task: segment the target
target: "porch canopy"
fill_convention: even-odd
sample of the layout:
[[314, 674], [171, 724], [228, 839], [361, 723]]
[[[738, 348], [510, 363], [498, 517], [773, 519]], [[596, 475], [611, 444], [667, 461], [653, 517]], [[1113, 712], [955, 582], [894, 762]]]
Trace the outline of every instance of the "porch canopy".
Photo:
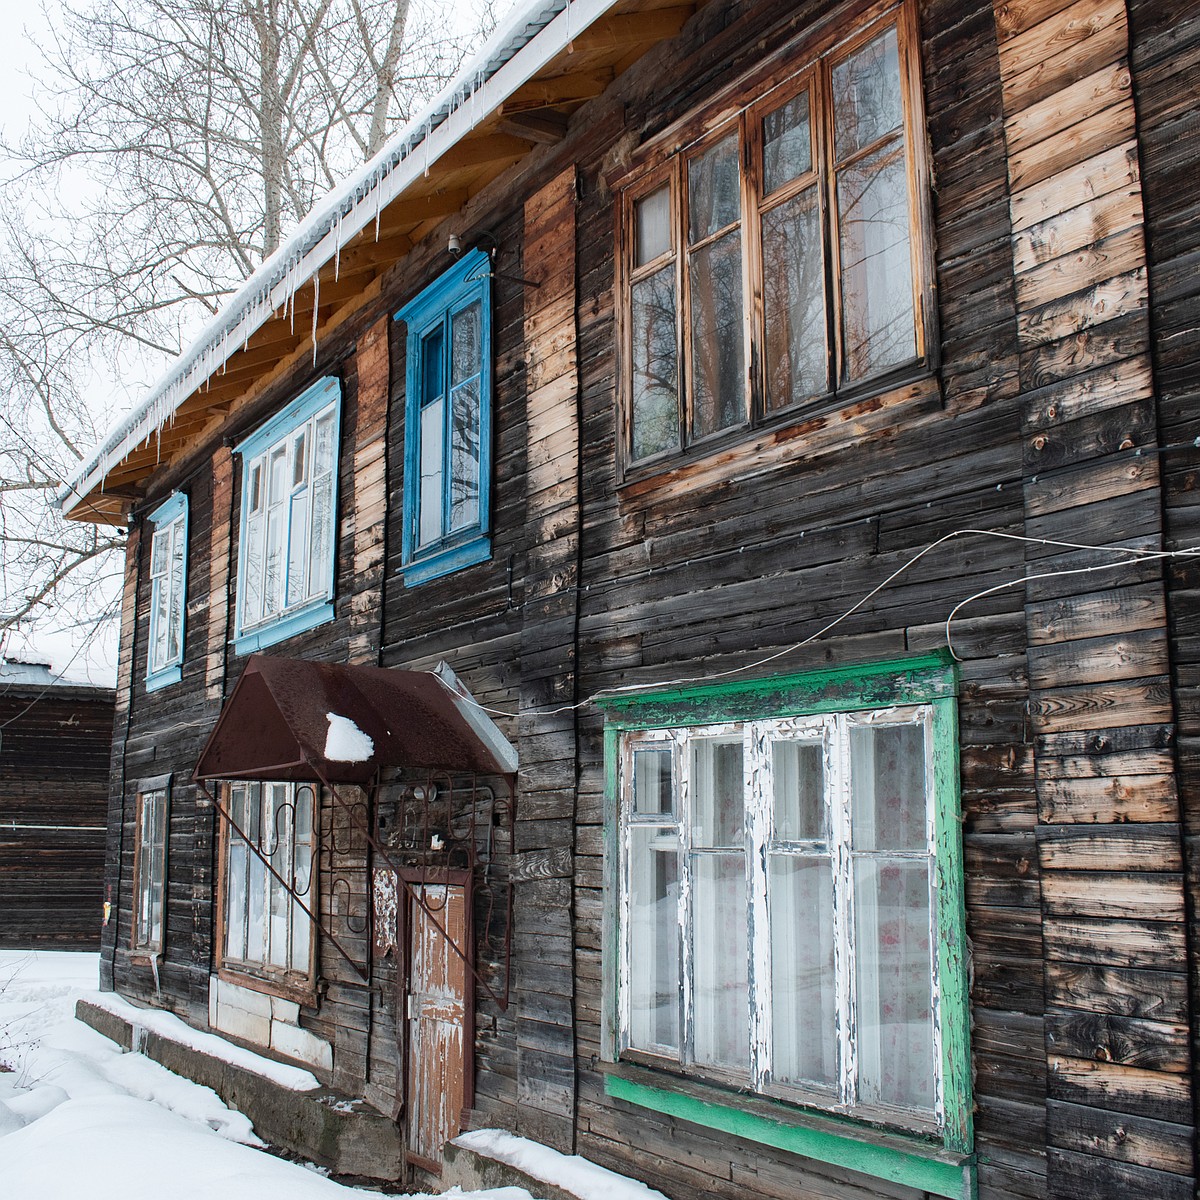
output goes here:
[[491, 775], [513, 775], [518, 767], [515, 749], [446, 667], [430, 672], [335, 664], [255, 654], [250, 658], [202, 751], [194, 773], [195, 780], [229, 779], [297, 781], [361, 784], [371, 779], [380, 767], [388, 766]]

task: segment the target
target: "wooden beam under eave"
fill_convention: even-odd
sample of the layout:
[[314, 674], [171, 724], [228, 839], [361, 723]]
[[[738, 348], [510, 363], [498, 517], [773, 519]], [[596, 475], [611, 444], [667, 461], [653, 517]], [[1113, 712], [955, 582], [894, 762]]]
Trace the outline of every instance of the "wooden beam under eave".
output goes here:
[[393, 234], [378, 241], [370, 240], [359, 243], [342, 250], [340, 257], [339, 276], [368, 269], [386, 269], [410, 252], [414, 244], [407, 235]]
[[526, 155], [532, 147], [531, 142], [527, 139], [500, 132], [490, 132], [461, 141], [450, 148], [435, 161], [439, 171], [453, 171], [514, 161]]
[[[432, 219], [441, 219], [459, 212], [469, 200], [470, 194], [466, 188], [456, 188], [435, 192], [425, 196], [406, 196], [395, 200], [382, 209], [379, 226], [380, 240], [413, 225]], [[349, 248], [356, 249], [374, 240], [374, 225], [370, 224], [349, 244]]]
[[508, 132], [536, 143], [545, 144], [556, 144], [564, 138], [567, 132], [568, 120], [567, 116], [552, 109], [513, 114], [499, 121], [498, 127], [501, 131]]
[[675, 36], [696, 10], [691, 4], [642, 12], [613, 15], [597, 20], [574, 39], [575, 52], [584, 51], [621, 49], [634, 45], [650, 45]]
[[586, 71], [535, 79], [525, 84], [500, 106], [499, 111], [501, 118], [529, 111], [553, 107], [560, 104], [587, 100], [599, 95], [612, 83], [614, 76], [610, 68]]

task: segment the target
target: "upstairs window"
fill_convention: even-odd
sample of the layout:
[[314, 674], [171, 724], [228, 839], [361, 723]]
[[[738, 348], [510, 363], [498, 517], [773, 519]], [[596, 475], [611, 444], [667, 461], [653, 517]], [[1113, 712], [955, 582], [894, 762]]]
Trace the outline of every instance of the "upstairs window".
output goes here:
[[623, 445], [626, 466], [679, 453], [729, 431], [901, 378], [924, 363], [929, 339], [929, 264], [924, 239], [923, 130], [914, 39], [909, 11], [903, 8], [825, 53], [781, 85], [756, 84], [721, 102], [721, 117], [678, 134], [684, 148], [640, 171], [622, 191], [621, 250]]
[[320, 380], [234, 449], [243, 461], [238, 573], [236, 650], [246, 654], [333, 619], [337, 484], [341, 390], [338, 379], [326, 378]]
[[153, 528], [150, 565], [151, 599], [146, 685], [148, 691], [180, 681], [183, 656], [186, 589], [187, 521], [188, 512], [187, 497], [181, 493], [175, 493], [148, 516]]
[[469, 253], [395, 315], [408, 327], [405, 422], [405, 460], [402, 570], [406, 585], [418, 584], [490, 558], [491, 388], [491, 354], [490, 259], [482, 250]]

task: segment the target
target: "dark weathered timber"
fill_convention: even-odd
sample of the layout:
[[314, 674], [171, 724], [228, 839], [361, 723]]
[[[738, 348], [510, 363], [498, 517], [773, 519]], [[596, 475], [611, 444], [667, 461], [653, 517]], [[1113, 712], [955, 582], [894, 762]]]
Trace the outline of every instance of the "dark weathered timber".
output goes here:
[[0, 947], [93, 950], [99, 947], [103, 916], [108, 767], [113, 732], [114, 696], [113, 690], [58, 683], [45, 686], [9, 685], [0, 689]]
[[[622, 482], [619, 473], [615, 183], [647, 142], [689, 117], [794, 37], [852, 29], [864, 3], [711, 0], [672, 38], [619, 72], [610, 86], [377, 278], [359, 308], [185, 460], [154, 475], [129, 537], [106, 856], [113, 917], [103, 936], [105, 981], [204, 1027], [218, 960], [218, 820], [189, 780], [197, 753], [244, 665], [231, 649], [241, 477], [227, 446], [318, 377], [334, 372], [344, 385], [334, 622], [286, 642], [284, 654], [422, 669], [446, 660], [520, 751], [514, 799], [483, 838], [493, 865], [473, 904], [477, 989], [467, 1126], [500, 1125], [637, 1175], [669, 1196], [918, 1200], [909, 1188], [723, 1135], [609, 1099], [601, 1072], [606, 912], [614, 888], [600, 714], [586, 699], [603, 688], [737, 670], [751, 677], [904, 657], [946, 645], [946, 617], [959, 666], [959, 735], [979, 1200], [1190, 1195], [1194, 1192], [1200, 858], [1200, 566], [1151, 558], [1109, 570], [1110, 555], [1074, 544], [1169, 550], [1200, 544], [1195, 438], [1200, 437], [1200, 210], [1194, 188], [1200, 141], [1193, 82], [1200, 67], [1200, 17], [1183, 0], [922, 0], [915, 4], [929, 152], [935, 346], [926, 378], [743, 436]], [[390, 316], [445, 268], [448, 233], [470, 246], [485, 229], [494, 241], [492, 559], [414, 588], [400, 574], [406, 367], [404, 331]], [[332, 1049], [331, 1079], [393, 1116], [402, 1115], [407, 967], [400, 931], [365, 925], [378, 856], [356, 833], [320, 857], [320, 916], [369, 980], [322, 938], [317, 989], [300, 1004], [297, 1023]], [[183, 682], [148, 697], [144, 690], [149, 593], [144, 511], [177, 486], [190, 496], [189, 594]], [[140, 779], [172, 776], [166, 944], [157, 970], [130, 953], [135, 796]], [[373, 800], [392, 850], [403, 842], [413, 780], [389, 774]], [[947, 534], [950, 538], [860, 606], [871, 589]], [[333, 838], [338, 812], [326, 796], [322, 836]], [[853, 613], [815, 641], [790, 649], [853, 608]], [[1046, 539], [1026, 544], [962, 530]]]

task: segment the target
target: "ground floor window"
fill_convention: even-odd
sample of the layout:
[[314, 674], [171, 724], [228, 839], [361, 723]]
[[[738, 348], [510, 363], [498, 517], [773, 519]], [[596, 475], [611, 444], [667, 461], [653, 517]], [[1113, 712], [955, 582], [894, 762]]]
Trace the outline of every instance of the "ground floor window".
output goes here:
[[801, 676], [699, 696], [614, 702], [610, 735], [619, 938], [614, 1055], [761, 1094], [928, 1133], [966, 1119], [965, 988], [953, 698], [951, 672], [901, 673], [892, 684], [863, 688], [852, 675]]
[[315, 912], [314, 872], [316, 788], [312, 784], [238, 782], [226, 785], [229, 816], [223, 841], [224, 853], [224, 961], [227, 966], [247, 968], [256, 973], [309, 977], [312, 972], [312, 923], [299, 902]]
[[137, 795], [134, 894], [133, 950], [155, 954], [162, 951], [164, 939], [165, 884], [168, 832], [168, 780], [164, 779], [142, 785]]

